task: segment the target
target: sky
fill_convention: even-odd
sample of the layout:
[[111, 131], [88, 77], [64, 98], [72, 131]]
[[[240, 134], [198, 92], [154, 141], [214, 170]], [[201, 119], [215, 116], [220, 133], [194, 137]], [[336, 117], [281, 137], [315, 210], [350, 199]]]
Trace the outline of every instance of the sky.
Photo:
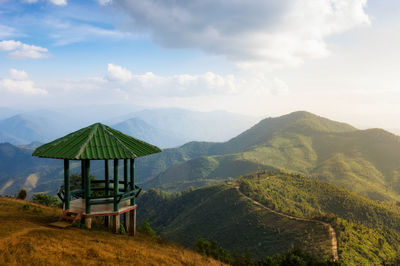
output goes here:
[[202, 111], [221, 110], [261, 117], [282, 115], [296, 110], [306, 110], [333, 119], [348, 122], [359, 127], [382, 127], [388, 129], [400, 129], [400, 0], [172, 0], [0, 0], [0, 107], [53, 109], [69, 107], [109, 104], [131, 105], [136, 108], [176, 107]]

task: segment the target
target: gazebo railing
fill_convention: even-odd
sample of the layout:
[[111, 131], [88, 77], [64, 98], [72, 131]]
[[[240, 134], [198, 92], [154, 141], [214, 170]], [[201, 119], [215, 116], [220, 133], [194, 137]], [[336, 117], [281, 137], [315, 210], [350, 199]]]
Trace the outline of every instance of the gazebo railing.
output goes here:
[[[95, 187], [91, 187], [91, 191], [96, 193], [97, 192], [105, 192], [100, 195], [90, 195], [88, 199], [85, 199], [89, 205], [110, 204], [115, 203], [114, 198], [114, 191], [113, 186]], [[130, 190], [131, 182], [125, 183], [124, 181], [120, 181], [117, 183], [124, 185], [124, 187], [118, 189], [118, 193], [116, 197], [116, 202], [118, 203], [136, 198], [140, 193], [142, 189], [136, 185], [133, 190]], [[76, 182], [72, 184], [71, 183], [71, 187], [80, 187], [70, 191], [71, 198], [84, 198], [84, 189], [82, 189], [82, 182]], [[65, 201], [65, 190], [63, 186], [61, 186], [58, 191], [57, 195], [64, 204]], [[91, 180], [91, 184], [104, 184], [107, 182], [104, 180]], [[114, 184], [114, 180], [109, 180], [109, 184]], [[126, 184], [126, 189], [124, 188]]]

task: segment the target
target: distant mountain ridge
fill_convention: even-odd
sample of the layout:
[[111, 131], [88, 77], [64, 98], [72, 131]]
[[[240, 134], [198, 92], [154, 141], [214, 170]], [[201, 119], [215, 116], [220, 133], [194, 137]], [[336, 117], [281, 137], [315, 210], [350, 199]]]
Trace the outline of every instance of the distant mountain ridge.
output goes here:
[[35, 157], [32, 157], [33, 148], [27, 147], [18, 147], [8, 143], [0, 143], [0, 195], [15, 195], [20, 189], [25, 188], [29, 192], [33, 191], [38, 192], [48, 192], [55, 193], [56, 188], [60, 186], [63, 177], [62, 172], [62, 162], [59, 160], [43, 159]]
[[[166, 150], [164, 154], [154, 155], [148, 158], [140, 159], [139, 176], [145, 188], [156, 186], [171, 191], [178, 191], [173, 188], [183, 188], [198, 184], [211, 183], [231, 177], [235, 177], [255, 170], [276, 168], [288, 171], [299, 172], [352, 190], [372, 199], [385, 200], [400, 199], [400, 137], [380, 129], [359, 130], [347, 124], [337, 122], [306, 112], [295, 112], [284, 116], [264, 119], [253, 127], [227, 142], [217, 143], [191, 142], [177, 149]], [[207, 171], [195, 171], [192, 169], [201, 168], [201, 164], [207, 167]], [[234, 174], [230, 169], [238, 170]], [[150, 175], [155, 178], [149, 180]], [[243, 166], [237, 169], [238, 164]]]
[[120, 131], [126, 134], [147, 142], [162, 148], [169, 147], [174, 147], [178, 146], [182, 143], [182, 139], [174, 136], [174, 134], [170, 132], [164, 132], [161, 130], [155, 128], [144, 121], [138, 118], [129, 119], [111, 126], [111, 127]]
[[0, 121], [0, 142], [9, 142], [13, 144], [27, 144], [36, 141], [43, 142], [48, 142], [68, 132], [68, 125], [66, 120], [62, 116], [57, 119], [55, 117], [45, 116], [32, 115], [28, 114], [19, 114]]
[[[0, 143], [7, 142], [17, 145], [26, 144], [36, 141], [44, 143], [94, 123], [101, 122], [110, 126], [114, 126], [131, 135], [138, 137], [162, 147], [177, 147], [189, 141], [197, 140], [220, 141], [229, 139], [254, 124], [258, 118], [221, 111], [205, 112], [192, 111], [183, 109], [169, 108], [146, 110], [131, 112], [112, 118], [108, 117], [114, 112], [109, 113], [111, 107], [103, 108], [95, 107], [79, 109], [83, 112], [77, 114], [76, 110], [66, 110], [59, 112], [48, 110], [40, 110], [19, 112], [5, 108], [0, 109], [0, 117], [4, 116], [0, 123]], [[117, 113], [121, 112], [115, 105], [113, 108]], [[102, 112], [107, 113], [102, 118], [101, 114]]]
[[191, 141], [225, 141], [240, 133], [256, 123], [258, 119], [254, 117], [231, 113], [224, 111], [214, 111], [204, 112], [194, 111], [176, 108], [159, 108], [161, 109], [144, 110], [132, 113], [132, 116], [139, 118], [156, 128], [171, 133], [185, 141], [181, 144]]

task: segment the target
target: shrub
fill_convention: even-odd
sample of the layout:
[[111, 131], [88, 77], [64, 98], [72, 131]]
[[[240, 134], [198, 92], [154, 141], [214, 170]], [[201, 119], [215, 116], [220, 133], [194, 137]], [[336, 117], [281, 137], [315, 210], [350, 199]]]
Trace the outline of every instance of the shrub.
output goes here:
[[50, 195], [42, 194], [35, 194], [32, 199], [34, 203], [35, 202], [46, 206], [50, 206], [53, 207], [58, 206], [59, 201], [57, 200], [59, 199]]
[[20, 199], [25, 200], [25, 199], [27, 195], [27, 191], [25, 189], [21, 189], [18, 194], [17, 197], [17, 199]]
[[120, 226], [120, 234], [125, 235], [126, 233], [125, 227], [124, 224], [121, 223]]
[[228, 263], [232, 263], [233, 262], [231, 254], [226, 250], [221, 247], [214, 241], [208, 241], [201, 238], [199, 238], [196, 243], [195, 246], [194, 250], [204, 256], [211, 257], [220, 261]]
[[266, 265], [264, 266], [273, 265], [304, 265], [327, 266], [331, 266], [340, 265], [340, 263], [329, 260], [322, 259], [315, 257], [311, 254], [299, 248], [294, 248], [294, 249], [287, 251], [282, 255], [278, 253], [271, 257], [267, 257], [261, 260], [260, 260], [255, 264], [260, 265]]
[[137, 229], [137, 231], [152, 237], [156, 237], [156, 233], [154, 229], [152, 229], [149, 222], [147, 221], [143, 221], [143, 222]]

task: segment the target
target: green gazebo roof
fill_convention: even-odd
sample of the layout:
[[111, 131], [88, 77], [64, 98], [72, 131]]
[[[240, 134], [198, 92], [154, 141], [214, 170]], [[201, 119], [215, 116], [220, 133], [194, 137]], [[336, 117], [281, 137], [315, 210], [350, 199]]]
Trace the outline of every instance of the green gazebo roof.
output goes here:
[[100, 123], [97, 123], [69, 134], [37, 148], [32, 155], [37, 157], [79, 160], [86, 159], [93, 160], [116, 159], [130, 159], [160, 152], [162, 151], [161, 149], [145, 142], [134, 138]]

